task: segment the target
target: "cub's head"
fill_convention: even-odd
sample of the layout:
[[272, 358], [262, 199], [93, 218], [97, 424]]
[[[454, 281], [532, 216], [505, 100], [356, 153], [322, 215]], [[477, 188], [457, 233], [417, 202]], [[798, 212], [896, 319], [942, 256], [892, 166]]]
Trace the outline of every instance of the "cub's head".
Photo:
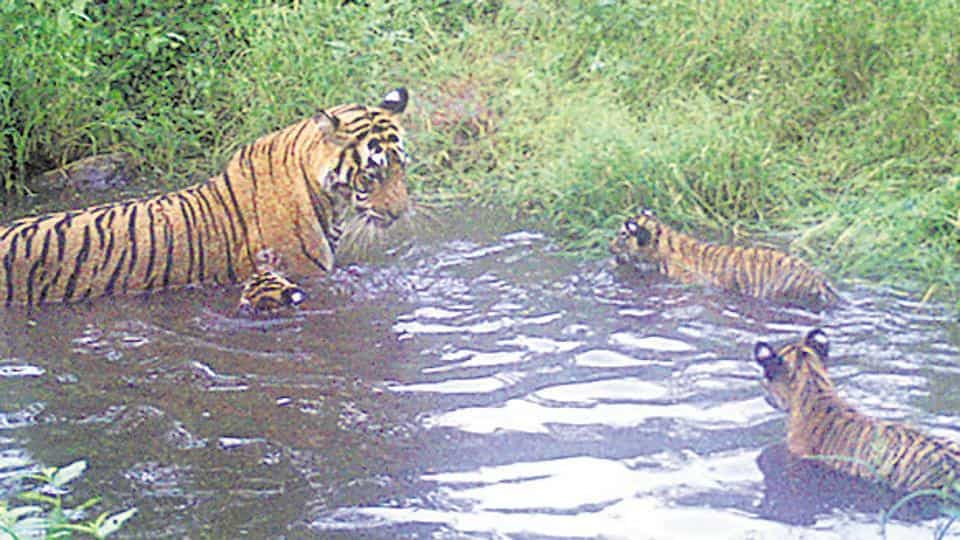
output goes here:
[[321, 164], [322, 169], [327, 171], [323, 181], [324, 188], [337, 194], [350, 202], [358, 214], [362, 225], [386, 228], [406, 212], [410, 206], [406, 181], [406, 169], [409, 159], [404, 147], [404, 131], [398, 120], [408, 104], [407, 89], [398, 88], [389, 92], [378, 106], [343, 105], [322, 111], [313, 118], [327, 143], [333, 143], [336, 153], [322, 157], [328, 162]]
[[620, 264], [644, 262], [649, 260], [650, 256], [655, 253], [653, 241], [658, 231], [660, 224], [652, 211], [648, 209], [644, 209], [636, 216], [626, 220], [616, 236], [610, 243], [610, 251], [614, 255], [616, 262]]
[[767, 401], [774, 407], [789, 412], [791, 402], [801, 392], [806, 391], [808, 384], [812, 382], [820, 389], [833, 387], [826, 373], [825, 363], [829, 352], [829, 342], [825, 333], [820, 329], [814, 329], [808, 333], [801, 342], [790, 343], [775, 351], [767, 342], [758, 342], [754, 349], [754, 359], [763, 369], [762, 385], [766, 392]]
[[247, 315], [254, 315], [270, 313], [286, 307], [293, 307], [297, 306], [307, 299], [308, 295], [304, 290], [277, 272], [268, 270], [257, 274], [244, 283], [239, 304], [237, 308], [238, 312]]

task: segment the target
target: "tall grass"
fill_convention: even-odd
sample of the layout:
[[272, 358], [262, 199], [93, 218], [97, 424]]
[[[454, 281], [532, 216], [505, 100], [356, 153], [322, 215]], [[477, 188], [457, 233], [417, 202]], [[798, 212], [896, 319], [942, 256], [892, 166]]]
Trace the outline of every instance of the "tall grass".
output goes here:
[[120, 147], [138, 156], [147, 168], [159, 172], [174, 170], [183, 159], [206, 154], [228, 128], [236, 106], [229, 89], [216, 82], [246, 43], [245, 38], [220, 25], [219, 18], [249, 11], [241, 2], [234, 9], [213, 4], [160, 1], [34, 2], [0, 1], [0, 48], [6, 52], [0, 58], [0, 175], [6, 195], [25, 193], [31, 175], [87, 155]]
[[918, 294], [957, 299], [960, 275], [960, 10], [953, 0], [848, 3], [831, 1], [671, 2], [414, 2], [410, 0], [341, 6], [328, 2], [189, 3], [178, 8], [152, 2], [7, 2], [0, 1], [2, 68], [0, 75], [0, 171], [8, 197], [28, 190], [30, 175], [49, 166], [114, 147], [134, 152], [158, 184], [172, 188], [212, 173], [238, 145], [326, 105], [352, 100], [371, 101], [398, 84], [410, 87], [414, 105], [408, 119], [415, 162], [412, 174], [423, 197], [446, 196], [501, 204], [552, 229], [572, 251], [599, 254], [619, 221], [640, 207], [651, 207], [677, 227], [702, 236], [743, 242], [748, 237], [772, 238], [837, 276], [903, 284]]

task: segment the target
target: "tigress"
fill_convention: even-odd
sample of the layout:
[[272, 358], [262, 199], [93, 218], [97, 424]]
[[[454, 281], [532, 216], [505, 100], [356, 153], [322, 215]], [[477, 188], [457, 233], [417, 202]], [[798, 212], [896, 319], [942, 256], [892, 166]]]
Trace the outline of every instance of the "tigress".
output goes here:
[[654, 263], [661, 273], [685, 283], [705, 283], [760, 299], [790, 300], [819, 306], [830, 304], [840, 297], [821, 273], [796, 257], [770, 248], [728, 246], [701, 241], [672, 229], [663, 223], [649, 210], [643, 210], [639, 215], [626, 220], [616, 237], [610, 242], [610, 249], [618, 263]]
[[839, 471], [872, 481], [880, 480], [897, 490], [938, 489], [953, 485], [960, 477], [960, 444], [926, 434], [901, 424], [877, 420], [860, 413], [839, 397], [824, 367], [829, 351], [829, 342], [823, 330], [814, 329], [800, 342], [792, 343], [775, 350], [765, 342], [758, 342], [754, 349], [754, 358], [764, 370], [762, 382], [771, 405], [788, 412], [787, 431], [787, 447], [792, 454], [804, 458], [817, 456], [827, 465]]
[[[72, 302], [105, 295], [137, 292], [210, 282], [225, 284], [240, 282], [268, 269], [257, 263], [266, 251], [295, 275], [331, 271], [336, 247], [343, 230], [387, 228], [409, 208], [403, 130], [398, 121], [408, 102], [408, 92], [402, 87], [389, 92], [378, 106], [338, 105], [259, 139], [237, 151], [221, 173], [200, 184], [157, 196], [20, 219], [0, 230], [0, 300], [6, 304], [34, 305], [52, 302]], [[348, 223], [349, 205], [357, 212]]]

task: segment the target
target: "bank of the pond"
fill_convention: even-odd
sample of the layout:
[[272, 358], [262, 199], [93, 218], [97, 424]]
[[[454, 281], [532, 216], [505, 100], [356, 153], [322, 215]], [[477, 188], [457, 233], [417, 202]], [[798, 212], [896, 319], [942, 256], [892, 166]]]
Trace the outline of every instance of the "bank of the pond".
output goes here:
[[960, 95], [959, 13], [949, 1], [854, 4], [798, 1], [708, 4], [665, 2], [424, 3], [405, 1], [369, 6], [327, 3], [255, 4], [231, 0], [185, 8], [174, 2], [8, 3], [0, 9], [0, 45], [8, 52], [0, 62], [0, 167], [8, 199], [29, 190], [28, 178], [43, 169], [109, 149], [130, 152], [153, 184], [166, 189], [183, 186], [216, 171], [241, 144], [325, 106], [349, 100], [371, 101], [396, 84], [409, 86], [414, 104], [408, 118], [417, 189], [425, 199], [451, 197], [504, 205], [566, 239], [568, 249], [598, 254], [623, 217], [641, 207], [653, 208], [674, 225], [710, 238], [734, 241], [769, 237], [841, 279], [861, 278], [906, 287], [915, 294], [956, 301], [960, 279]]

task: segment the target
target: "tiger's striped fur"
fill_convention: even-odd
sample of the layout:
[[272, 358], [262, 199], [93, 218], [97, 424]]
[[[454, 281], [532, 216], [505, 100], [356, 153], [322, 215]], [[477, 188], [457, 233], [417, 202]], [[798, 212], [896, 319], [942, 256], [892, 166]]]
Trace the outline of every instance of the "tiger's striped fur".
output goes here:
[[763, 384], [772, 405], [788, 413], [787, 446], [791, 453], [804, 458], [820, 456], [825, 464], [839, 471], [869, 480], [877, 480], [873, 470], [891, 487], [898, 490], [939, 489], [951, 485], [960, 478], [960, 444], [926, 434], [901, 424], [878, 420], [860, 413], [839, 397], [823, 363], [828, 358], [829, 344], [825, 333], [818, 328], [808, 333], [802, 342], [788, 344], [776, 351], [766, 342], [756, 343], [753, 356], [764, 370]]
[[627, 220], [611, 243], [610, 248], [618, 263], [651, 263], [656, 265], [659, 272], [685, 283], [697, 283], [708, 284], [756, 298], [767, 299], [793, 300], [814, 305], [826, 305], [839, 299], [837, 293], [822, 274], [797, 258], [771, 248], [727, 246], [701, 241], [691, 236], [674, 230], [663, 223], [648, 209]]
[[238, 312], [246, 314], [256, 314], [272, 312], [287, 307], [296, 307], [308, 298], [307, 293], [296, 284], [292, 282], [276, 271], [268, 270], [255, 275], [244, 283], [239, 304], [237, 308]]
[[403, 145], [404, 132], [397, 119], [408, 103], [405, 88], [391, 91], [377, 108], [352, 104], [337, 106], [263, 137], [237, 151], [221, 173], [203, 183], [158, 196], [21, 219], [0, 230], [0, 303], [33, 305], [48, 302], [69, 302], [116, 293], [128, 293], [208, 282], [234, 283], [258, 273], [257, 254], [267, 249], [275, 252], [294, 273], [304, 274], [333, 269], [334, 253], [350, 205], [355, 209], [361, 227], [387, 227], [409, 207], [405, 173], [407, 158]]

